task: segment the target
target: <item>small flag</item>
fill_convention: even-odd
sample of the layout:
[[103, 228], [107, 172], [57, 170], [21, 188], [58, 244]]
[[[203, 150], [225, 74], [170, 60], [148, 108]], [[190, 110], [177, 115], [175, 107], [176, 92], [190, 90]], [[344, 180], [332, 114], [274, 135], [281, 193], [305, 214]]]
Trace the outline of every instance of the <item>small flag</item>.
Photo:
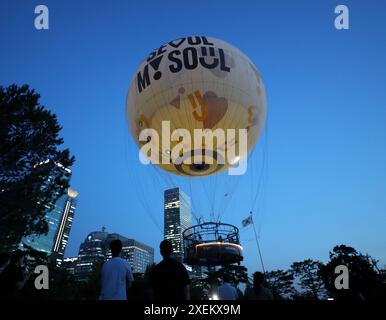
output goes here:
[[252, 216], [253, 215], [249, 215], [246, 219], [242, 220], [242, 226], [244, 227], [248, 226], [248, 225], [253, 223]]

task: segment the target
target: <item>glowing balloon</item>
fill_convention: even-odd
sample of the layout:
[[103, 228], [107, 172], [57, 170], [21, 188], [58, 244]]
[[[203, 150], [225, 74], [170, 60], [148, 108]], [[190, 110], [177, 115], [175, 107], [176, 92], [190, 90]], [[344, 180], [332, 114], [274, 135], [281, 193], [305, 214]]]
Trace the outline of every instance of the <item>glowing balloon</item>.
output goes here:
[[[238, 49], [221, 40], [204, 36], [193, 36], [174, 40], [153, 51], [140, 66], [134, 76], [129, 89], [126, 104], [126, 114], [134, 140], [139, 147], [159, 144], [158, 150], [161, 163], [155, 164], [161, 168], [175, 174], [192, 177], [199, 176], [206, 176], [220, 172], [236, 164], [253, 149], [262, 131], [266, 115], [266, 99], [264, 85], [259, 73], [253, 63]], [[212, 145], [205, 140], [194, 146], [194, 129], [201, 129], [205, 133], [219, 129], [225, 132], [226, 142], [218, 145], [215, 138]], [[233, 158], [229, 158], [227, 152], [231, 147], [238, 151], [240, 140], [237, 134], [240, 129], [246, 129], [247, 144], [247, 154], [237, 154]], [[144, 140], [140, 134], [145, 128], [154, 129], [157, 134], [147, 134]], [[202, 160], [198, 163], [193, 157], [195, 151], [204, 153]], [[226, 134], [228, 129], [236, 130], [236, 137], [230, 140]], [[180, 135], [179, 139], [168, 135], [174, 131]], [[162, 163], [163, 160], [173, 158], [171, 162]], [[174, 161], [176, 152], [178, 153], [179, 161]], [[164, 126], [168, 121], [170, 132]]]

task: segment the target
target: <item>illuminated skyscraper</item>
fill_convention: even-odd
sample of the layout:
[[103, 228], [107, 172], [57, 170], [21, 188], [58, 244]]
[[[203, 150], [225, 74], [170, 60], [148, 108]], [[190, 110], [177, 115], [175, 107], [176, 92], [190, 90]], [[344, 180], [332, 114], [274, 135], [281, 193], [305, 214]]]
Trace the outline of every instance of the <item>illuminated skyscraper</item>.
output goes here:
[[183, 240], [183, 232], [192, 225], [191, 210], [191, 202], [189, 197], [179, 188], [173, 188], [164, 191], [164, 239], [168, 240], [172, 243], [174, 252], [173, 257], [182, 262], [183, 260], [184, 253]]
[[[122, 241], [122, 248], [121, 257], [129, 262], [132, 268], [133, 273], [144, 273], [147, 266], [152, 264], [154, 261], [154, 250], [153, 248], [133, 239], [129, 239], [116, 233], [106, 233], [104, 227], [101, 231], [96, 231], [89, 234], [81, 245], [79, 251], [78, 258], [75, 263], [75, 268], [74, 272], [76, 281], [87, 281], [92, 272], [93, 268], [111, 258], [111, 253], [109, 249], [109, 245], [112, 240], [118, 239]], [[66, 268], [72, 268], [73, 266], [66, 261]]]
[[70, 188], [67, 191], [67, 195], [64, 196], [63, 202], [63, 209], [61, 217], [54, 240], [54, 245], [52, 249], [52, 252], [55, 257], [56, 261], [56, 265], [60, 266], [64, 257], [65, 250], [67, 246], [70, 232], [71, 230], [73, 219], [76, 207], [76, 197], [78, 196], [78, 192]]
[[[48, 230], [47, 234], [35, 235], [30, 235], [22, 238], [20, 245], [21, 248], [28, 246], [38, 251], [44, 252], [54, 260], [57, 266], [61, 264], [67, 244], [69, 235], [71, 228], [76, 206], [76, 198], [78, 194], [75, 190], [68, 188], [65, 194], [59, 197], [54, 203], [50, 203], [47, 207], [47, 211], [44, 217], [48, 225]], [[71, 170], [64, 167], [59, 163], [51, 161], [47, 161], [37, 166], [37, 171], [40, 166], [52, 166], [51, 175], [47, 177], [45, 182], [43, 183], [42, 188], [47, 188], [50, 184], [55, 183], [57, 177], [64, 179], [69, 180], [71, 176]]]
[[64, 258], [62, 262], [61, 267], [69, 273], [69, 274], [74, 275], [75, 273], [75, 269], [77, 262], [78, 258], [76, 257], [71, 257], [67, 258]]
[[76, 281], [88, 281], [89, 277], [92, 272], [94, 267], [101, 263], [105, 260], [106, 252], [106, 241], [108, 234], [103, 227], [102, 231], [98, 231], [92, 232], [87, 236], [85, 240], [80, 246], [80, 247], [74, 273]]
[[[133, 239], [129, 239], [125, 237], [115, 233], [109, 235], [106, 241], [106, 245], [108, 248], [110, 241], [116, 239], [120, 239], [122, 242], [122, 250], [121, 257], [129, 261], [132, 268], [133, 273], [145, 273], [147, 266], [154, 263], [154, 250], [153, 248], [138, 241]], [[107, 259], [111, 259], [111, 253], [108, 249]]]

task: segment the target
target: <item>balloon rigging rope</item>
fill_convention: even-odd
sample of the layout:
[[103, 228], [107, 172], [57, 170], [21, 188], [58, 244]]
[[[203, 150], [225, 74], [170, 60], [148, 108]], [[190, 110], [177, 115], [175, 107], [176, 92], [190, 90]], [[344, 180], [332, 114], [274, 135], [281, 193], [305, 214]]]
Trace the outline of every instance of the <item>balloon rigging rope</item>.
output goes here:
[[[139, 187], [140, 193], [137, 198], [138, 198], [145, 212], [150, 219], [160, 232], [162, 235], [163, 231], [158, 222], [152, 213], [152, 212], [148, 203], [144, 200], [143, 195], [147, 193], [144, 192], [144, 188], [142, 184], [141, 179], [139, 179], [137, 174], [136, 174], [134, 169], [132, 173], [130, 169], [129, 170], [129, 166], [126, 167], [130, 174], [136, 178], [138, 187]], [[131, 185], [127, 179], [127, 182], [130, 190]], [[136, 192], [137, 191], [139, 189], [135, 188]], [[125, 154], [127, 158], [127, 151]]]
[[196, 222], [199, 223], [200, 219], [201, 218], [197, 216], [196, 212], [197, 212], [195, 207], [192, 189], [191, 180], [190, 178], [189, 181], [189, 186], [190, 190], [191, 204], [192, 204], [191, 209], [195, 219], [196, 219]]
[[258, 187], [257, 187], [255, 196], [253, 201], [251, 204], [251, 211], [252, 213], [256, 205], [258, 197], [261, 193], [262, 183], [262, 178], [266, 176], [266, 172], [268, 168], [268, 161], [267, 156], [268, 150], [268, 123], [266, 126], [266, 131], [263, 148], [263, 161], [260, 173], [258, 180]]

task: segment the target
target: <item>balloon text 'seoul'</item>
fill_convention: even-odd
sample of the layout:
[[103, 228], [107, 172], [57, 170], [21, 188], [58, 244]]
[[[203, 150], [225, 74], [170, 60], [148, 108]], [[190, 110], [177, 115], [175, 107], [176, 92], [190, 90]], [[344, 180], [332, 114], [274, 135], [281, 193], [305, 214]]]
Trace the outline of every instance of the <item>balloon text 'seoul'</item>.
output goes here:
[[151, 163], [163, 170], [176, 175], [186, 177], [206, 177], [224, 172], [229, 169], [228, 173], [232, 175], [242, 175], [247, 169], [246, 159], [255, 146], [263, 131], [267, 110], [267, 102], [263, 80], [258, 70], [251, 60], [238, 49], [222, 40], [202, 35], [197, 35], [178, 38], [163, 44], [152, 51], [138, 68], [134, 75], [128, 91], [126, 103], [126, 114], [134, 141], [140, 149], [140, 158], [143, 163]]

